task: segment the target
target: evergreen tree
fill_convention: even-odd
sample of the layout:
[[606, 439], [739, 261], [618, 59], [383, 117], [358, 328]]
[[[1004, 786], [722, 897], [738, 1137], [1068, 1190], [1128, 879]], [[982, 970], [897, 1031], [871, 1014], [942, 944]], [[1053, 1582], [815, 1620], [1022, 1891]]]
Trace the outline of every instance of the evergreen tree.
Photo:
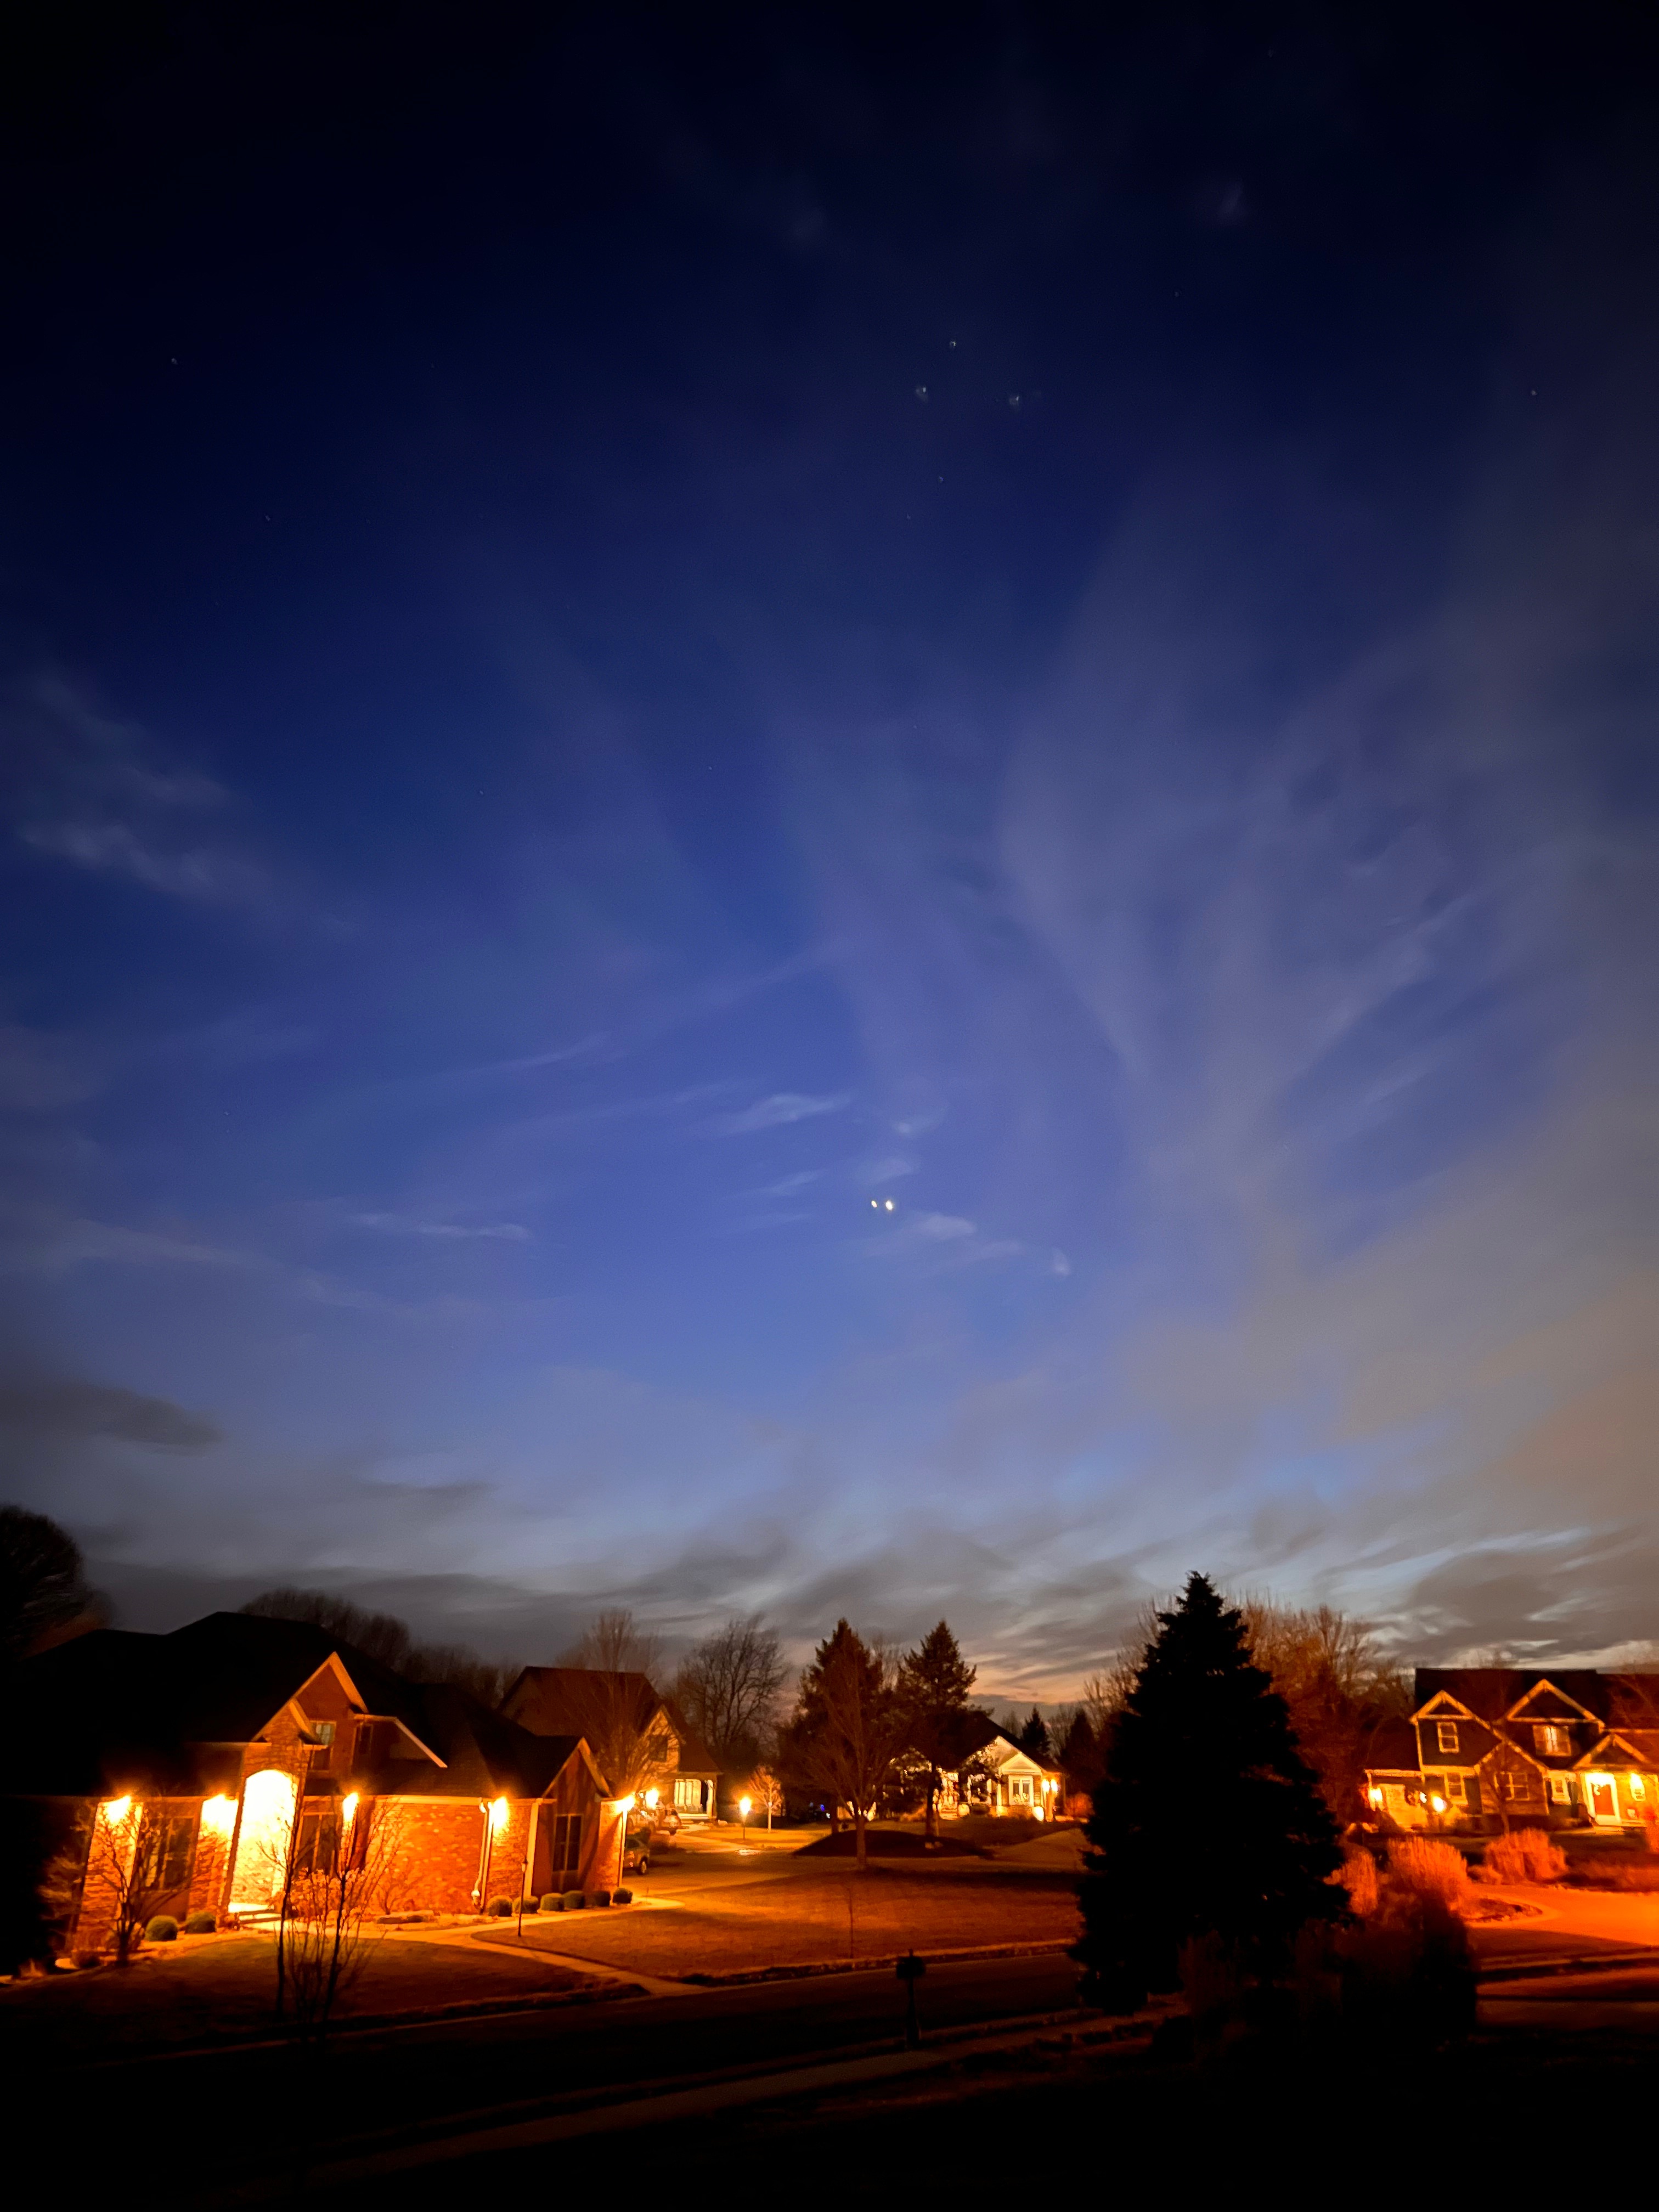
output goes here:
[[781, 1747], [791, 1771], [809, 1788], [823, 1795], [831, 1808], [844, 1807], [854, 1825], [857, 1864], [862, 1872], [867, 1863], [867, 1826], [903, 1736], [903, 1717], [883, 1652], [871, 1649], [843, 1618], [815, 1652], [813, 1662], [802, 1674], [795, 1714], [782, 1733]]
[[1101, 1774], [1101, 1747], [1085, 1711], [1079, 1708], [1073, 1716], [1060, 1749], [1059, 1762], [1064, 1773], [1068, 1796], [1091, 1790]]
[[976, 1677], [976, 1669], [966, 1663], [948, 1624], [942, 1620], [901, 1662], [896, 1692], [903, 1716], [906, 1748], [927, 1761], [926, 1832], [931, 1841], [938, 1833], [938, 1799], [944, 1772], [958, 1769], [968, 1754], [964, 1731], [969, 1715], [967, 1698]]
[[1052, 1753], [1048, 1728], [1038, 1708], [1034, 1705], [1028, 1717], [1016, 1732], [1015, 1738], [1019, 1748], [1033, 1759], [1045, 1765], [1052, 1764]]
[[1151, 1991], [1176, 1988], [1182, 1946], [1194, 1938], [1212, 1936], [1230, 1949], [1248, 1974], [1269, 1977], [1285, 1965], [1296, 1932], [1307, 1923], [1338, 1917], [1342, 1899], [1327, 1879], [1341, 1863], [1335, 1830], [1314, 1777], [1298, 1753], [1285, 1703], [1249, 1656], [1245, 1626], [1203, 1575], [1193, 1574], [1176, 1609], [1164, 1614], [1115, 1729], [1086, 1832], [1091, 1846], [1079, 1893], [1085, 1932], [1075, 1954], [1084, 1966], [1084, 1996], [1115, 2010], [1134, 2010]]

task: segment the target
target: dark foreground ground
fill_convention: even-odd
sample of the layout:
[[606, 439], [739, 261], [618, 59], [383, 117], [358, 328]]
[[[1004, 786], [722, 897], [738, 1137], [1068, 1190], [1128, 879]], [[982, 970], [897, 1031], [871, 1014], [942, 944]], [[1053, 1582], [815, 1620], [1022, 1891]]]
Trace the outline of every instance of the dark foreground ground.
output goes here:
[[[358, 2012], [319, 2054], [272, 2038], [265, 1962], [244, 1938], [136, 1969], [0, 1992], [0, 2060], [15, 2142], [50, 2147], [56, 2196], [102, 2206], [165, 2172], [170, 2204], [434, 2205], [563, 2188], [795, 2205], [858, 2203], [920, 2184], [977, 2203], [990, 2192], [1188, 2200], [1225, 2189], [1300, 2203], [1415, 2191], [1493, 2197], [1571, 2185], [1576, 2146], [1644, 2141], [1659, 2100], [1659, 1899], [1487, 1892], [1471, 1933], [1484, 1978], [1478, 2030], [1444, 2052], [1311, 2042], [1195, 2068], [1152, 2039], [1168, 2010], [1121, 2023], [1079, 2008], [1073, 1968], [1055, 1942], [1074, 1910], [1066, 1885], [975, 1861], [855, 1876], [823, 1860], [708, 1853], [653, 1880], [650, 1909], [540, 1929], [475, 1924], [387, 1948]], [[979, 1956], [933, 1957], [920, 1988], [921, 2051], [907, 2054], [896, 1950], [979, 1940]], [[473, 2004], [464, 2016], [431, 2017], [432, 1999]]]

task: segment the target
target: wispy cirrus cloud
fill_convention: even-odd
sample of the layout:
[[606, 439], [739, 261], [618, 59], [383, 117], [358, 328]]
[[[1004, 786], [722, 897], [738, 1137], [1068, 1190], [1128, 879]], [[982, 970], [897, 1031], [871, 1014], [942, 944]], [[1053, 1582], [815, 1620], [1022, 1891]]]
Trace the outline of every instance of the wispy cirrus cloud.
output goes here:
[[526, 1225], [510, 1221], [474, 1224], [426, 1218], [390, 1212], [361, 1212], [348, 1217], [351, 1226], [391, 1234], [456, 1242], [478, 1240], [522, 1243], [531, 1242], [531, 1232]]
[[771, 1094], [755, 1102], [748, 1108], [720, 1118], [710, 1126], [720, 1134], [743, 1135], [787, 1126], [844, 1110], [852, 1103], [850, 1091], [822, 1096], [787, 1091]]
[[135, 726], [101, 714], [79, 690], [57, 674], [41, 673], [11, 687], [0, 706], [7, 761], [3, 787], [15, 837], [28, 848], [93, 874], [124, 879], [168, 897], [204, 904], [247, 905], [264, 900], [270, 889], [268, 872], [237, 841], [225, 824], [233, 803], [228, 788], [210, 776], [167, 762], [160, 748]]

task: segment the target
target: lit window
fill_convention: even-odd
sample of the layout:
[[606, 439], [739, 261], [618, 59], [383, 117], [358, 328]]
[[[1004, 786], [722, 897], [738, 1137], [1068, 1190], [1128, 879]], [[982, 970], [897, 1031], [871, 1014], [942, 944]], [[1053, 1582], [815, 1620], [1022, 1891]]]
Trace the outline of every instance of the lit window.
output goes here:
[[1459, 1748], [1458, 1728], [1455, 1723], [1443, 1720], [1437, 1723], [1437, 1748], [1443, 1754], [1457, 1754]]
[[1534, 1748], [1539, 1756], [1560, 1757], [1568, 1755], [1571, 1747], [1569, 1732], [1565, 1726], [1555, 1724], [1540, 1724], [1534, 1728]]
[[1629, 1793], [1633, 1799], [1642, 1800], [1645, 1796], [1645, 1784], [1644, 1778], [1638, 1773], [1632, 1772], [1628, 1777]]

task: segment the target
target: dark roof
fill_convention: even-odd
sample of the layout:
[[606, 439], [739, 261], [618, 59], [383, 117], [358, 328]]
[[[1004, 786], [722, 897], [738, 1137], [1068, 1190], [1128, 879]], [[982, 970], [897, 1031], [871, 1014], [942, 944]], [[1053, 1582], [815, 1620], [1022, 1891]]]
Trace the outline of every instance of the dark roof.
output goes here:
[[5, 1787], [21, 1796], [100, 1796], [130, 1786], [159, 1796], [237, 1787], [242, 1752], [333, 1656], [337, 1656], [369, 1715], [395, 1719], [444, 1765], [418, 1755], [386, 1759], [377, 1779], [398, 1794], [540, 1796], [577, 1748], [574, 1735], [538, 1736], [496, 1714], [459, 1687], [411, 1684], [312, 1624], [219, 1612], [165, 1637], [99, 1630], [21, 1662], [10, 1674]]
[[720, 1777], [724, 1771], [717, 1757], [688, 1724], [678, 1704], [671, 1696], [662, 1701], [678, 1740], [678, 1771], [696, 1778]]
[[594, 1741], [621, 1722], [643, 1732], [665, 1704], [643, 1673], [562, 1667], [530, 1667], [523, 1670], [502, 1701], [502, 1711], [522, 1726], [538, 1735], [577, 1734]]
[[1414, 1711], [1419, 1711], [1436, 1695], [1446, 1693], [1478, 1717], [1490, 1722], [1500, 1718], [1538, 1686], [1550, 1682], [1594, 1716], [1606, 1717], [1611, 1678], [1593, 1669], [1469, 1668], [1419, 1668], [1415, 1673]]
[[1414, 1725], [1409, 1720], [1399, 1719], [1382, 1722], [1373, 1730], [1366, 1753], [1365, 1765], [1368, 1772], [1418, 1771], [1419, 1765], [1418, 1739]]
[[399, 1719], [420, 1736], [421, 1692], [415, 1686], [314, 1624], [218, 1611], [161, 1638], [177, 1656], [179, 1712], [185, 1733], [200, 1741], [250, 1741], [331, 1656], [337, 1656], [370, 1713]]
[[538, 1736], [493, 1712], [465, 1691], [452, 1686], [428, 1686], [422, 1692], [426, 1742], [446, 1761], [441, 1769], [418, 1759], [386, 1759], [367, 1778], [376, 1795], [410, 1795], [483, 1799], [504, 1795], [514, 1798], [542, 1796], [583, 1744], [578, 1736]]

